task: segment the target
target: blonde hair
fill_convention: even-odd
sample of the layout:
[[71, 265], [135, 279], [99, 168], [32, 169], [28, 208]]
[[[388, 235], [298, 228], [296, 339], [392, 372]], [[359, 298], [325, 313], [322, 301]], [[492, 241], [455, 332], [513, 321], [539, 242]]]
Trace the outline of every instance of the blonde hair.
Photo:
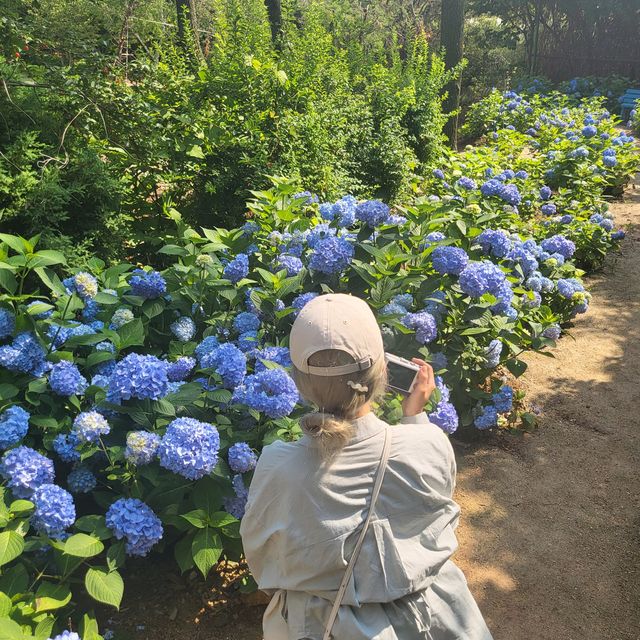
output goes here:
[[[386, 362], [382, 357], [369, 368], [359, 372], [337, 376], [320, 376], [303, 372], [293, 366], [293, 376], [301, 396], [320, 409], [301, 418], [301, 426], [304, 432], [315, 440], [323, 458], [328, 459], [347, 443], [353, 432], [353, 421], [361, 407], [370, 401], [374, 401], [384, 394], [387, 384]], [[309, 358], [309, 365], [321, 367], [332, 367], [353, 363], [354, 359], [344, 351], [331, 349], [317, 352]]]

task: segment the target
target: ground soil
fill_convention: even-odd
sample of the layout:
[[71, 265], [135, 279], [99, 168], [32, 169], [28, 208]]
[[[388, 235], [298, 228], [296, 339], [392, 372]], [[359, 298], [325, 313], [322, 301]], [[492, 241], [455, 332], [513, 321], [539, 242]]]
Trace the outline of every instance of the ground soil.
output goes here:
[[[458, 533], [460, 547], [454, 558], [464, 572], [496, 640], [638, 640], [640, 636], [640, 433], [640, 182], [613, 206], [617, 223], [628, 231], [620, 253], [609, 257], [602, 272], [588, 279], [593, 298], [589, 313], [579, 318], [569, 336], [562, 337], [552, 359], [531, 353], [526, 359], [530, 367], [522, 380], [532, 406], [539, 414], [539, 429], [522, 437], [505, 434], [467, 441], [454, 441], [458, 463], [457, 499], [463, 511]], [[108, 624], [119, 636], [147, 640], [259, 640], [261, 608], [237, 597], [226, 598], [215, 586], [202, 584], [195, 576], [178, 577], [172, 562], [164, 561], [129, 578], [123, 608]]]

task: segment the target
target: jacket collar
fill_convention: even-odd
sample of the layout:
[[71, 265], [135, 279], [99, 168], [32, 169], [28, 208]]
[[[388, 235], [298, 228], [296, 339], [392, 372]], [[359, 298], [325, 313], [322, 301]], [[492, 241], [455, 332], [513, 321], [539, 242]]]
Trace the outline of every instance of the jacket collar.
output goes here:
[[[375, 436], [383, 432], [388, 426], [385, 422], [378, 418], [372, 411], [362, 416], [353, 420], [354, 432], [347, 445], [354, 444], [365, 440]], [[316, 446], [313, 438], [305, 434], [298, 442], [306, 446]]]

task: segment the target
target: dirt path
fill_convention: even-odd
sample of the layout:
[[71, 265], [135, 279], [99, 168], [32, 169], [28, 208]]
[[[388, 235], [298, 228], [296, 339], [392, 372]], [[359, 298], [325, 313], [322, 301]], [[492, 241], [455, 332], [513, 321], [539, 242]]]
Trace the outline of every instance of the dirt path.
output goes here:
[[593, 296], [590, 311], [578, 321], [571, 334], [560, 341], [553, 360], [531, 353], [524, 381], [529, 400], [540, 407], [540, 430], [518, 442], [511, 439], [507, 450], [479, 444], [457, 450], [459, 467], [457, 499], [463, 510], [459, 532], [460, 548], [455, 559], [464, 572], [496, 640], [633, 640], [640, 638], [640, 443], [640, 186], [638, 182], [622, 202], [613, 205], [616, 222], [628, 231], [619, 256], [611, 256], [601, 274], [588, 280]]
[[[455, 442], [458, 464], [457, 500], [463, 509], [459, 533], [460, 548], [454, 558], [464, 572], [496, 640], [638, 640], [640, 636], [640, 384], [640, 181], [623, 202], [613, 205], [616, 220], [628, 233], [620, 255], [610, 257], [603, 272], [589, 281], [593, 299], [589, 313], [581, 317], [571, 334], [561, 340], [553, 359], [530, 354], [524, 382], [529, 400], [540, 408], [540, 430], [524, 437], [503, 436], [470, 444]], [[261, 640], [260, 607], [239, 604], [214, 606], [210, 590], [194, 580], [191, 587], [176, 575], [172, 560], [128, 580], [123, 612], [113, 616], [117, 637], [150, 640]]]

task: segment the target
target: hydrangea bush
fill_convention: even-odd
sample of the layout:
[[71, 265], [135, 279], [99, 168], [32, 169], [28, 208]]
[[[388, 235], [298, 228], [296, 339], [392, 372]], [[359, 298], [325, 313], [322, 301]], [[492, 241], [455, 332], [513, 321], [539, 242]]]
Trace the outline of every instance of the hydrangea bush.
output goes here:
[[[506, 372], [519, 377], [527, 367], [520, 357], [527, 350], [547, 352], [575, 317], [588, 310], [590, 296], [580, 277], [621, 240], [602, 194], [623, 183], [638, 164], [633, 142], [595, 102], [559, 107], [510, 94], [489, 96], [478, 111], [497, 109], [484, 145], [449, 154], [416, 187], [415, 199], [394, 210], [379, 200], [360, 202], [348, 195], [333, 203], [301, 195], [294, 181], [273, 177], [274, 188], [253, 194], [247, 224], [238, 229], [192, 229], [173, 208], [165, 211], [176, 227], [175, 237], [158, 242], [158, 263], [143, 268], [92, 260], [90, 272], [66, 274], [64, 255], [37, 248], [38, 241], [0, 234], [0, 471], [5, 484], [0, 491], [0, 587], [9, 637], [19, 637], [28, 626], [43, 638], [64, 632], [54, 619], [72, 601], [71, 585], [81, 584], [97, 601], [118, 607], [124, 588], [119, 570], [128, 558], [171, 549], [182, 572], [196, 567], [205, 577], [221, 557], [240, 559], [239, 527], [251, 478], [262, 446], [276, 439], [299, 438], [298, 419], [305, 411], [293, 382], [287, 341], [292, 321], [308, 301], [325, 292], [349, 292], [367, 299], [376, 312], [387, 350], [406, 357], [419, 355], [433, 363], [438, 383], [427, 409], [432, 422], [448, 434], [464, 428], [486, 430], [532, 420], [518, 409], [519, 394], [504, 382]], [[391, 423], [399, 419], [400, 398], [390, 395], [378, 409]], [[95, 622], [85, 617], [82, 638], [99, 638]]]

